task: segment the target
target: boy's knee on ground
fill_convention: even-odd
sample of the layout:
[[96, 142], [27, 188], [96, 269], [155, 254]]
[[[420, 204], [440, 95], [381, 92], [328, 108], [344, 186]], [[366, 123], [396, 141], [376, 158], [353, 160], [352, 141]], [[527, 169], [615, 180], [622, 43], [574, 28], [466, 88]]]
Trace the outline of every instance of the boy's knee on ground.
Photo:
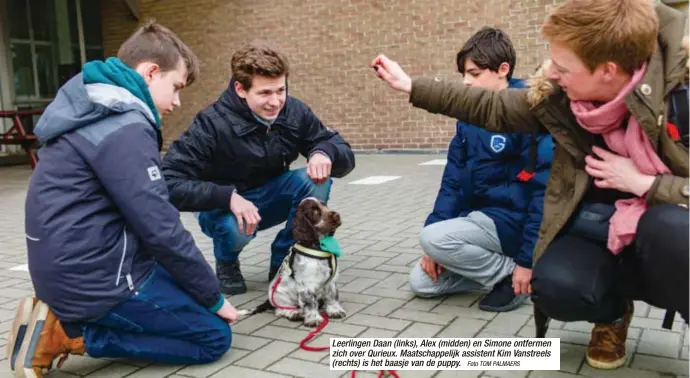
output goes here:
[[230, 327], [226, 322], [219, 318], [218, 326], [217, 326], [214, 331], [210, 332], [204, 340], [204, 344], [201, 346], [205, 353], [206, 357], [204, 362], [211, 362], [216, 361], [229, 351], [232, 343], [232, 332]]
[[437, 291], [436, 286], [430, 277], [425, 273], [418, 262], [411, 271], [409, 275], [408, 282], [408, 286], [411, 292], [420, 297], [430, 297], [436, 295]]

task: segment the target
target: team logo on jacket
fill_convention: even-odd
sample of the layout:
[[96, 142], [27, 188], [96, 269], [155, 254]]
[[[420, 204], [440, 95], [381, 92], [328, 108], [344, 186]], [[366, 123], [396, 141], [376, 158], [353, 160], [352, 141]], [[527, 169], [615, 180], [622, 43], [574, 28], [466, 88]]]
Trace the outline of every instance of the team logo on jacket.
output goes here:
[[504, 150], [504, 149], [506, 145], [506, 137], [505, 137], [501, 135], [493, 135], [490, 140], [490, 146], [492, 150], [496, 153], [499, 153]]

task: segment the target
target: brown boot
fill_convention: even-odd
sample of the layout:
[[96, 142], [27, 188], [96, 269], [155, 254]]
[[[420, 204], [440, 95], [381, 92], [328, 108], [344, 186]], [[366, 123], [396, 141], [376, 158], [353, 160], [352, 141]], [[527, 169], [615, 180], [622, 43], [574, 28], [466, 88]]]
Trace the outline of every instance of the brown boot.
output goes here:
[[590, 342], [588, 346], [586, 358], [589, 365], [594, 368], [601, 369], [615, 369], [620, 367], [625, 364], [626, 358], [626, 343], [628, 331], [632, 318], [634, 310], [633, 302], [629, 302], [627, 311], [622, 319], [612, 324], [596, 324], [592, 331]]
[[54, 314], [45, 303], [38, 301], [34, 307], [27, 331], [17, 357], [15, 376], [22, 378], [36, 378], [40, 377], [51, 368], [54, 360], [60, 356], [59, 368], [69, 354], [83, 355], [85, 351], [83, 337], [71, 339], [66, 334], [60, 322]]

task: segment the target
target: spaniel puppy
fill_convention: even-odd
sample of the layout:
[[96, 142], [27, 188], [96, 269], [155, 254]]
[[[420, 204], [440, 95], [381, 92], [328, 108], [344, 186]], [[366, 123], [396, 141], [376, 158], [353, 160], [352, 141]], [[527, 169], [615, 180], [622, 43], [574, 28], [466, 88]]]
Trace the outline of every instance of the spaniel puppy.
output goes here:
[[240, 316], [250, 315], [274, 308], [276, 315], [295, 321], [302, 320], [306, 326], [315, 327], [322, 323], [324, 319], [319, 313], [322, 305], [327, 315], [332, 318], [342, 318], [347, 314], [340, 303], [336, 282], [338, 274], [337, 267], [337, 258], [340, 254], [339, 246], [333, 237], [336, 230], [341, 224], [340, 215], [327, 207], [325, 203], [311, 196], [300, 201], [293, 220], [293, 236], [296, 242], [283, 262], [278, 272], [269, 285], [268, 300], [257, 308], [250, 310], [240, 310]]

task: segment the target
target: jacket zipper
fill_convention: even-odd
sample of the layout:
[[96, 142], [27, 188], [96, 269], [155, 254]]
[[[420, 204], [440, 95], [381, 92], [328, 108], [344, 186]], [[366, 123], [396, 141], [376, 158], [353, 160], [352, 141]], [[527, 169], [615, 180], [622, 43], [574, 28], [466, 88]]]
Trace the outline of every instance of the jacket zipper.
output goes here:
[[[118, 286], [120, 281], [121, 274], [123, 267], [125, 257], [127, 248], [127, 239], [126, 228], [124, 228], [123, 231], [124, 241], [123, 245], [123, 249], [121, 259], [119, 266], [115, 285]], [[130, 290], [134, 290], [133, 281], [131, 277], [131, 274], [128, 273], [126, 276], [127, 283]]]

